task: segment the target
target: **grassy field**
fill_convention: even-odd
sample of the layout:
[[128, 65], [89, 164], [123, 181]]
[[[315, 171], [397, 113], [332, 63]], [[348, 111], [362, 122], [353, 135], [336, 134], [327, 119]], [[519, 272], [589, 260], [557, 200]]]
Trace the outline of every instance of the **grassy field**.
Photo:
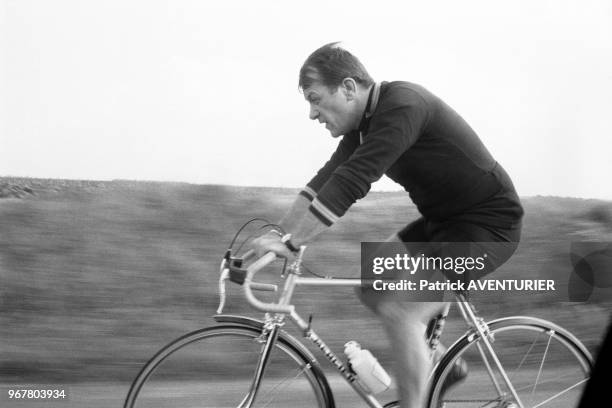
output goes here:
[[[125, 181], [102, 182], [0, 178], [0, 382], [24, 384], [128, 384], [144, 362], [160, 347], [180, 334], [211, 324], [218, 300], [216, 292], [219, 262], [236, 229], [250, 217], [263, 216], [276, 221], [293, 200], [297, 190]], [[556, 197], [524, 198], [526, 212], [523, 240], [515, 256], [495, 274], [514, 278], [570, 276], [569, 246], [572, 241], [612, 241], [612, 202]], [[306, 264], [314, 270], [336, 276], [358, 276], [360, 241], [381, 240], [418, 215], [405, 193], [372, 193], [358, 204], [331, 230], [309, 248]], [[339, 353], [344, 342], [355, 338], [372, 350], [385, 364], [391, 360], [380, 325], [348, 289], [320, 289], [296, 298], [305, 315], [314, 314], [313, 324], [323, 338]], [[523, 295], [478, 299], [477, 306], [486, 318], [515, 314], [528, 314], [550, 319], [576, 333], [591, 350], [595, 351], [608, 321], [611, 303], [610, 293], [600, 289], [585, 303], [559, 303], [543, 296]], [[231, 288], [227, 313], [252, 313], [245, 305], [237, 288]], [[455, 337], [465, 330], [454, 318], [445, 334]]]

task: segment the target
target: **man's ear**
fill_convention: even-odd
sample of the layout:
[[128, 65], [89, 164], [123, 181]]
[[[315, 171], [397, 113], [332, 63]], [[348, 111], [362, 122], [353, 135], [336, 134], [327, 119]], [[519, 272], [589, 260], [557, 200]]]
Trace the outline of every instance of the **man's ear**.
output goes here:
[[344, 94], [348, 101], [353, 100], [355, 99], [357, 91], [357, 84], [355, 80], [352, 78], [348, 77], [342, 80], [342, 90]]

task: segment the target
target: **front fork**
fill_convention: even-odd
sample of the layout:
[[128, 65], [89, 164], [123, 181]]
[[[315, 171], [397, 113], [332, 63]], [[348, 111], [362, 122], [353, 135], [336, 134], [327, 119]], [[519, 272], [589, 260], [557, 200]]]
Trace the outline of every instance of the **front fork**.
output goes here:
[[266, 369], [271, 354], [280, 332], [282, 324], [282, 321], [266, 319], [262, 333], [255, 341], [258, 341], [262, 343], [262, 347], [252, 382], [248, 393], [239, 405], [239, 408], [250, 408], [254, 402]]

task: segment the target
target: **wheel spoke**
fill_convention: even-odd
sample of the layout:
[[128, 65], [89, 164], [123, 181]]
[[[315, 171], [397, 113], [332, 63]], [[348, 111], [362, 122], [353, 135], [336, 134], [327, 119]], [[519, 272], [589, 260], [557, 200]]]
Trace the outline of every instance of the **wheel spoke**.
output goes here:
[[264, 404], [262, 408], [267, 408], [273, 400], [277, 390], [285, 389], [292, 383], [301, 375], [305, 372], [305, 370], [310, 368], [310, 364], [306, 364], [299, 370], [297, 372], [294, 376], [288, 376], [282, 379], [263, 395], [262, 398], [264, 401], [270, 395], [270, 399]]
[[487, 407], [487, 405], [494, 403], [498, 403], [500, 402], [499, 398], [495, 398], [497, 399], [452, 399], [444, 400], [444, 403], [461, 404], [468, 404], [466, 403], [475, 404], [479, 404], [484, 403], [483, 405], [479, 405], [478, 408], [483, 408]]
[[587, 382], [589, 378], [586, 378], [581, 381], [569, 387], [553, 396], [534, 406], [531, 408], [537, 408], [542, 406], [559, 397], [568, 392], [574, 388], [579, 386]]
[[[563, 379], [568, 377], [568, 374], [563, 374], [553, 378], [549, 379], [545, 381], [543, 381], [539, 383], [540, 385], [549, 384], [553, 384], [562, 380]], [[526, 385], [516, 389], [517, 392], [523, 391], [528, 389], [532, 387], [532, 386], [533, 385], [530, 384]], [[578, 382], [578, 383], [571, 386], [569, 388], [573, 387], [576, 385], [580, 385], [583, 381], [587, 380], [585, 379]]]
[[532, 350], [537, 343], [537, 342], [540, 337], [541, 333], [538, 333], [538, 334], [523, 357], [521, 361], [518, 366], [511, 375], [510, 378], [514, 378], [514, 376], [520, 369], [523, 365], [526, 360], [529, 356]]
[[541, 376], [542, 371], [548, 352], [552, 338], [553, 335], [551, 334], [548, 339], [547, 345], [543, 355], [536, 380], [534, 384], [532, 392], [532, 396], [536, 394], [535, 393], [538, 383], [539, 379]]

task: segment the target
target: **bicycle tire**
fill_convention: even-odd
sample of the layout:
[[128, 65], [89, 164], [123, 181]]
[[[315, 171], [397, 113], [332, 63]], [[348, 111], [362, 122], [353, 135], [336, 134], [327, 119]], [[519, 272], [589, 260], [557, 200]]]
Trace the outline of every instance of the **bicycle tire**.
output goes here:
[[[222, 324], [191, 332], [168, 344], [146, 363], [132, 383], [124, 404], [124, 408], [140, 408], [192, 406], [222, 408], [239, 406], [250, 385], [261, 344], [256, 341], [261, 334], [261, 327], [252, 327], [254, 321], [249, 320], [250, 326], [235, 324]], [[305, 353], [301, 344], [282, 331], [277, 340], [253, 407], [277, 407], [295, 405], [296, 400], [302, 401], [312, 407], [333, 408], [334, 404], [328, 384], [316, 361]], [[284, 370], [292, 370], [289, 374]]]
[[[499, 319], [488, 323], [489, 329], [493, 336], [493, 348], [525, 408], [546, 407], [567, 408], [576, 407], [593, 365], [591, 355], [581, 342], [566, 330], [548, 321], [524, 316]], [[500, 385], [501, 396], [489, 374], [477, 346], [483, 343], [480, 336], [473, 330], [467, 333], [450, 347], [435, 369], [432, 376], [428, 404], [429, 408], [457, 408], [461, 407], [498, 408], [518, 407], [498, 371], [494, 375]], [[442, 385], [459, 357], [467, 361], [469, 369], [469, 373], [466, 379], [442, 394]], [[489, 362], [494, 366], [493, 362], [489, 357]]]

